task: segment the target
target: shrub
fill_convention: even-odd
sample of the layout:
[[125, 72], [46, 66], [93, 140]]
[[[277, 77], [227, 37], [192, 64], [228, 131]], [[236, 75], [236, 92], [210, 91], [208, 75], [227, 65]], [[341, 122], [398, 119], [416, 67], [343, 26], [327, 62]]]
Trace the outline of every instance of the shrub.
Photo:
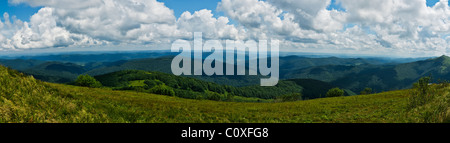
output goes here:
[[361, 90], [360, 95], [365, 95], [372, 94], [372, 88], [367, 88], [369, 87], [365, 88], [362, 92]]
[[412, 95], [409, 99], [409, 101], [408, 108], [411, 109], [420, 106], [425, 105], [430, 99], [431, 101], [432, 94], [429, 93], [430, 89], [429, 83], [430, 83], [431, 78], [429, 77], [422, 77], [422, 78], [417, 81], [417, 82], [413, 84], [413, 88]]
[[139, 92], [144, 92], [145, 91], [144, 87], [138, 87], [140, 86], [133, 87], [135, 86], [130, 86], [134, 91]]
[[426, 95], [429, 89], [429, 85], [431, 80], [431, 77], [422, 77], [422, 78], [417, 81], [419, 82], [414, 83], [413, 86], [419, 93], [421, 95]]
[[344, 95], [344, 90], [337, 88], [333, 88], [331, 89], [326, 93], [326, 97], [339, 97]]
[[151, 93], [158, 94], [162, 95], [175, 96], [175, 93], [173, 89], [172, 88], [165, 85], [157, 85], [155, 86], [151, 89], [150, 90]]
[[163, 83], [164, 82], [153, 80], [146, 80], [145, 79], [144, 84], [146, 84], [145, 88], [148, 89], [150, 89], [158, 85], [162, 85]]
[[102, 84], [94, 78], [88, 75], [81, 75], [79, 76], [78, 76], [75, 82], [75, 85], [79, 86], [88, 87], [97, 88], [102, 86]]
[[220, 94], [216, 93], [217, 92], [206, 91], [207, 95], [206, 98], [207, 100], [220, 101], [221, 99], [221, 98]]
[[228, 101], [234, 101], [234, 97], [234, 96], [236, 96], [231, 93], [225, 93], [226, 99]]

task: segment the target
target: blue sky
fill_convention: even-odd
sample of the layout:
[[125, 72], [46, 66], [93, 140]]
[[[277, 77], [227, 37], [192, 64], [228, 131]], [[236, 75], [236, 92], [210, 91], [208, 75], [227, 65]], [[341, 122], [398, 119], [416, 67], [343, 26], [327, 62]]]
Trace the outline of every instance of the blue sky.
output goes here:
[[183, 12], [188, 11], [191, 13], [195, 13], [194, 12], [202, 9], [206, 9], [213, 10], [213, 14], [215, 15], [219, 15], [220, 13], [218, 12], [214, 13], [218, 3], [221, 0], [159, 0], [160, 2], [164, 2], [166, 6], [174, 10], [174, 13], [176, 17], [179, 17]]
[[332, 9], [340, 11], [346, 11], [344, 10], [346, 9], [342, 8], [341, 4], [336, 1], [337, 0], [332, 0], [331, 3], [327, 8], [328, 10], [332, 10]]
[[427, 0], [427, 6], [431, 6], [429, 7], [433, 6], [438, 2], [440, 1], [438, 0]]
[[41, 8], [42, 7], [31, 7], [25, 4], [13, 5], [9, 4], [8, 1], [9, 0], [0, 0], [0, 7], [1, 19], [4, 20], [3, 17], [3, 13], [7, 12], [10, 16], [11, 17], [14, 15], [19, 19], [23, 21], [29, 21], [29, 18]]

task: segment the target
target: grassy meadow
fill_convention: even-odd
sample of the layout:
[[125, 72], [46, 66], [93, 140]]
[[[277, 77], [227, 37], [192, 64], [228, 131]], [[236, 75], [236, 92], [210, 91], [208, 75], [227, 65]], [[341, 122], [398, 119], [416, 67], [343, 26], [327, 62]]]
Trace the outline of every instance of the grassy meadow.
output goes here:
[[435, 85], [431, 87], [432, 93], [426, 102], [412, 106], [412, 96], [416, 92], [412, 89], [392, 91], [376, 94], [317, 99], [293, 102], [263, 103], [223, 102], [218, 101], [186, 99], [176, 97], [131, 91], [115, 91], [108, 88], [91, 88], [43, 82], [9, 69], [0, 66], [0, 123], [65, 123], [69, 122], [80, 123], [317, 123], [391, 123], [428, 122], [450, 122], [450, 94], [450, 86]]

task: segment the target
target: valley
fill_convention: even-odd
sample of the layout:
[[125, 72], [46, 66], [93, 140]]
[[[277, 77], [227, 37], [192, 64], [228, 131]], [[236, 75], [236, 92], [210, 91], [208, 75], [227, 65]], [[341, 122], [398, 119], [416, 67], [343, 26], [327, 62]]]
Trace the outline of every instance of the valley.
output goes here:
[[[397, 60], [381, 58], [352, 58], [320, 57], [285, 56], [280, 58], [280, 80], [299, 79], [312, 79], [322, 81], [334, 86], [350, 90], [357, 94], [365, 88], [372, 88], [375, 92], [379, 92], [410, 88], [413, 82], [424, 76], [432, 76], [434, 82], [445, 80], [450, 80], [450, 70], [447, 68], [450, 62], [450, 58], [446, 56], [426, 59], [419, 58], [415, 61], [411, 59], [397, 59]], [[98, 60], [98, 62], [93, 62], [77, 63], [77, 61], [91, 61], [96, 60], [103, 56], [107, 58], [116, 55], [102, 54], [100, 55], [90, 55], [84, 56], [85, 60], [81, 60], [67, 61], [67, 59], [74, 59], [70, 55], [66, 55], [62, 58], [47, 56], [30, 57], [26, 60], [22, 59], [6, 59], [0, 60], [0, 64], [34, 76], [36, 78], [45, 81], [57, 83], [69, 83], [75, 80], [78, 75], [85, 74], [93, 76], [98, 76], [114, 72], [126, 70], [133, 70], [154, 71], [172, 74], [170, 67], [173, 56], [166, 54], [149, 58], [143, 58], [139, 55], [135, 59], [121, 60], [117, 61], [113, 60]], [[255, 76], [192, 76], [184, 76], [218, 84], [239, 87], [258, 85], [260, 83], [260, 79], [266, 77], [261, 75]], [[42, 57], [47, 57], [44, 59], [59, 59], [59, 61], [41, 61]], [[130, 57], [136, 54], [122, 54], [122, 57]], [[79, 55], [74, 55], [74, 57], [84, 57]], [[248, 65], [246, 70], [248, 71]]]

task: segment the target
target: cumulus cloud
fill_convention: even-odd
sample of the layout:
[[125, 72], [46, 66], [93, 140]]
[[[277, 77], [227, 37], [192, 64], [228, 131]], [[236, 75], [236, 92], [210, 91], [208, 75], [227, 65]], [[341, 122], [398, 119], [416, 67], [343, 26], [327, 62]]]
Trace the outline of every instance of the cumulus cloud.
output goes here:
[[12, 36], [13, 33], [19, 29], [23, 24], [23, 22], [21, 20], [17, 19], [13, 16], [11, 21], [10, 15], [7, 13], [3, 13], [3, 17], [4, 21], [3, 23], [0, 19], [0, 35], [8, 36]]
[[74, 45], [81, 44], [101, 44], [105, 43], [120, 44], [134, 44], [153, 43], [168, 42], [174, 37], [184, 35], [176, 27], [176, 20], [172, 10], [168, 8], [162, 3], [155, 0], [135, 0], [131, 1], [125, 0], [88, 0], [80, 1], [58, 0], [41, 1], [41, 0], [34, 1], [28, 0], [9, 0], [13, 4], [26, 3], [35, 6], [45, 6], [40, 11], [31, 17], [30, 23], [26, 23], [14, 32], [14, 36], [9, 36], [7, 43], [9, 48], [23, 49], [30, 48], [37, 48]]
[[342, 23], [344, 20], [346, 15], [342, 12], [334, 10], [329, 11], [325, 8], [331, 4], [331, 0], [317, 0], [313, 1], [307, 0], [269, 0], [274, 5], [287, 12], [292, 13], [295, 17], [297, 23], [304, 29], [322, 30], [327, 31], [333, 31], [342, 29], [343, 25]]
[[432, 7], [428, 7], [425, 0], [373, 0], [369, 1], [351, 0], [337, 0], [336, 2], [340, 4], [345, 11], [330, 10], [326, 8], [331, 4], [331, 0], [320, 0], [316, 1], [302, 0], [271, 0], [267, 1], [249, 0], [222, 0], [219, 9], [223, 11], [228, 16], [246, 27], [256, 27], [256, 31], [260, 31], [270, 37], [280, 36], [283, 32], [273, 35], [273, 31], [277, 31], [274, 25], [282, 19], [286, 20], [286, 16], [292, 24], [278, 24], [281, 25], [298, 25], [299, 27], [293, 26], [289, 31], [296, 31], [283, 37], [286, 47], [296, 48], [300, 50], [308, 49], [314, 51], [327, 51], [352, 50], [353, 53], [363, 52], [372, 53], [406, 54], [417, 55], [421, 54], [430, 55], [448, 54], [446, 52], [449, 44], [443, 35], [448, 35], [450, 26], [450, 15], [449, 11], [448, 0], [442, 0]]
[[293, 34], [300, 33], [305, 33], [294, 20], [295, 20], [294, 15], [289, 13], [285, 13], [280, 9], [267, 2], [256, 0], [222, 0], [218, 5], [217, 9], [224, 12], [227, 16], [236, 21], [242, 26], [246, 29], [245, 37], [256, 40], [259, 39], [267, 39], [272, 38], [285, 39], [289, 39]]
[[368, 27], [376, 33], [381, 44], [383, 44], [385, 48], [393, 48], [403, 52], [412, 51], [418, 51], [432, 53], [433, 55], [446, 54], [445, 49], [449, 47], [445, 40], [440, 37], [444, 34], [450, 33], [449, 28], [450, 13], [449, 12], [448, 0], [442, 0], [432, 7], [427, 7], [425, 0], [375, 0], [369, 1], [347, 0], [341, 0], [343, 8], [347, 9], [347, 22], [352, 23], [357, 23]]
[[[103, 0], [100, 4], [91, 6], [81, 11], [77, 9], [55, 9], [55, 14], [59, 19], [59, 24], [74, 33], [85, 34], [97, 39], [111, 41], [120, 43], [121, 42], [140, 42], [138, 41], [134, 41], [144, 36], [135, 33], [151, 33], [145, 37], [152, 37], [149, 35], [164, 35], [165, 32], [170, 33], [174, 32], [175, 29], [170, 29], [170, 25], [174, 24], [176, 20], [171, 9], [165, 7], [163, 3], [158, 2], [155, 0], [137, 0], [133, 1], [123, 0]], [[166, 31], [162, 33], [157, 29], [166, 29]]]
[[229, 24], [229, 18], [225, 17], [214, 18], [210, 10], [202, 9], [204, 10], [197, 11], [193, 14], [187, 11], [182, 14], [178, 20], [177, 23], [178, 28], [186, 31], [187, 32], [203, 32], [203, 37], [210, 39], [240, 39], [242, 38], [239, 33], [240, 32], [242, 33], [244, 31], [239, 31], [235, 26]]
[[[173, 11], [164, 5], [164, 3], [153, 0], [84, 0], [75, 2], [67, 0], [10, 0], [9, 2], [13, 4], [25, 3], [34, 6], [45, 6], [31, 18], [29, 23], [26, 23], [13, 30], [7, 31], [2, 30], [2, 33], [11, 34], [8, 36], [2, 36], [2, 48], [19, 49], [53, 47], [62, 47], [70, 45], [101, 44], [107, 43], [124, 45], [128, 44], [145, 45], [145, 44], [164, 43], [168, 44], [175, 39], [182, 38], [192, 38], [192, 32], [204, 32], [207, 38], [218, 38], [237, 39], [244, 38], [237, 33], [244, 32], [241, 27], [240, 31], [232, 25], [228, 25], [229, 21], [227, 17], [214, 18], [210, 10], [202, 10], [198, 11], [193, 14], [186, 12], [178, 19], [174, 16]], [[3, 25], [10, 25], [9, 18], [5, 18], [6, 20]]]
[[1, 47], [7, 49], [24, 49], [37, 48], [60, 47], [65, 47], [70, 45], [87, 44], [95, 44], [98, 42], [85, 36], [77, 34], [70, 33], [65, 29], [57, 26], [56, 17], [52, 15], [54, 8], [41, 8], [39, 12], [31, 17], [30, 22], [23, 22], [16, 20], [14, 23], [15, 26], [8, 21], [7, 14], [5, 14], [5, 22], [6, 27], [2, 29], [8, 29], [10, 28], [17, 29], [13, 32], [11, 32], [12, 36], [8, 39], [4, 38], [0, 38], [2, 42]]
[[217, 4], [217, 10], [223, 12], [225, 16], [214, 16], [212, 11], [205, 9], [193, 12], [184, 12], [178, 19], [174, 16], [173, 11], [162, 3], [155, 0], [83, 0], [79, 1], [65, 0], [9, 0], [9, 3], [14, 4], [26, 3], [32, 6], [40, 6], [44, 7], [26, 23], [9, 16], [6, 12], [3, 16], [5, 21], [0, 21], [0, 49], [20, 49], [105, 44], [135, 44], [139, 45], [156, 44], [169, 44], [174, 40], [180, 38], [187, 39], [192, 38], [192, 32], [203, 32], [203, 36], [208, 39], [233, 39], [240, 40], [277, 39], [281, 40], [281, 50], [320, 52], [338, 52], [422, 55], [428, 56], [432, 55], [449, 54], [450, 35], [450, 9], [447, 0], [441, 0], [432, 7], [428, 7], [425, 0], [372, 0], [368, 1], [354, 0], [335, 0], [344, 10], [326, 9], [333, 2], [329, 0], [318, 0], [314, 1], [306, 0], [223, 0]]

